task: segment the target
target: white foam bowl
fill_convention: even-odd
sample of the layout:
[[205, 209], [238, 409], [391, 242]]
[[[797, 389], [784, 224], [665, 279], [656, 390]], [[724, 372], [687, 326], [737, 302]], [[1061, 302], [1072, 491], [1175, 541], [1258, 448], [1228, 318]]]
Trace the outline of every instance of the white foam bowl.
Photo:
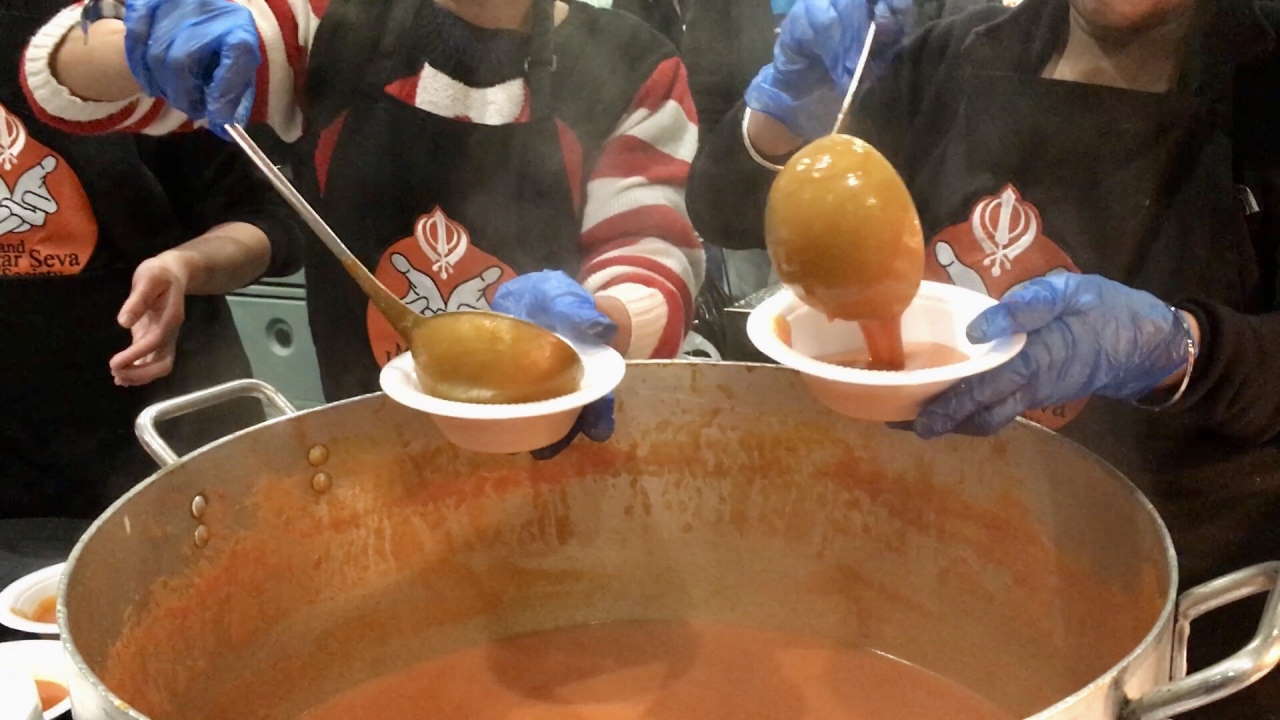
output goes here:
[[28, 674], [12, 668], [0, 667], [0, 720], [39, 720], [43, 717], [35, 686]]
[[555, 443], [570, 431], [581, 409], [588, 404], [605, 396], [619, 385], [626, 372], [626, 362], [618, 352], [608, 346], [579, 344], [566, 340], [578, 353], [583, 363], [584, 373], [578, 391], [559, 397], [542, 401], [514, 404], [482, 404], [451, 401], [424, 393], [421, 389], [411, 354], [401, 354], [385, 365], [380, 374], [380, 384], [384, 392], [396, 402], [429, 414], [443, 435], [455, 445], [477, 452], [508, 454], [532, 451]]
[[0, 624], [19, 631], [39, 635], [58, 635], [59, 631], [57, 623], [39, 623], [28, 619], [43, 599], [57, 596], [58, 585], [65, 563], [55, 565], [43, 568], [18, 579], [0, 591]]
[[[986, 372], [1012, 359], [1026, 343], [1024, 334], [981, 345], [969, 343], [965, 330], [974, 317], [997, 302], [983, 294], [948, 284], [924, 281], [915, 299], [902, 316], [903, 343], [936, 342], [955, 348], [969, 358], [963, 362], [932, 368], [894, 372], [849, 368], [815, 359], [865, 350], [865, 340], [857, 322], [828, 320], [823, 314], [804, 304], [789, 290], [783, 289], [757, 307], [748, 317], [747, 335], [758, 350], [780, 364], [799, 371], [814, 398], [840, 414], [860, 419], [886, 422], [913, 420], [927, 402], [963, 378]], [[790, 345], [778, 334], [779, 325], [790, 327]]]
[[[73, 667], [61, 643], [56, 640], [28, 640], [0, 643], [0, 675], [18, 676], [19, 681], [25, 679], [34, 694], [35, 689], [34, 680], [39, 679], [55, 682], [70, 689]], [[68, 713], [71, 707], [71, 702], [69, 697], [42, 713], [44, 720], [52, 720]]]

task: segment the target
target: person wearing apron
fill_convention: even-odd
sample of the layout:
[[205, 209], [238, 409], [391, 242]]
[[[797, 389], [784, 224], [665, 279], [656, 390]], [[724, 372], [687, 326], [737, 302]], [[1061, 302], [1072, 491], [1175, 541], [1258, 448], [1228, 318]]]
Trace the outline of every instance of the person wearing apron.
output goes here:
[[[0, 552], [24, 539], [5, 529], [49, 518], [92, 518], [156, 468], [134, 438], [133, 420], [146, 405], [174, 395], [250, 374], [226, 301], [209, 293], [231, 290], [265, 271], [289, 272], [299, 264], [295, 246], [300, 239], [287, 207], [274, 199], [248, 163], [211, 138], [75, 137], [39, 122], [18, 82], [22, 52], [31, 34], [60, 10], [59, 2], [19, 0], [0, 4], [0, 282], [0, 512]], [[166, 427], [166, 435], [184, 452], [250, 424], [261, 415], [250, 405], [221, 415], [186, 418]]]
[[[682, 64], [667, 42], [635, 18], [581, 3], [526, 0], [499, 6], [467, 0], [305, 3], [139, 0], [129, 3], [124, 23], [95, 22], [87, 44], [80, 40], [75, 7], [38, 32], [27, 55], [27, 85], [39, 106], [61, 127], [85, 133], [116, 129], [159, 133], [207, 123], [217, 131], [231, 120], [265, 122], [300, 149], [304, 180], [326, 219], [384, 284], [422, 314], [489, 308], [524, 316], [557, 297], [586, 309], [560, 323], [586, 323], [607, 337], [610, 321], [619, 327], [614, 344], [631, 357], [674, 357], [681, 347], [703, 272], [702, 246], [684, 212], [684, 185], [697, 142], [697, 125]], [[307, 259], [309, 309], [327, 400], [376, 391], [378, 368], [406, 348], [332, 259], [312, 252]], [[111, 115], [125, 109], [146, 117], [131, 124]], [[190, 75], [188, 67], [217, 67], [213, 73]], [[85, 102], [90, 97], [117, 97], [115, 102]], [[63, 85], [79, 96], [68, 103]], [[129, 90], [112, 94], [113, 82]]]
[[[1264, 2], [1024, 0], [1017, 8], [987, 7], [926, 27], [854, 101], [854, 132], [882, 150], [905, 179], [919, 209], [926, 242], [926, 278], [959, 284], [1004, 300], [968, 329], [978, 341], [1023, 329], [1030, 333], [1027, 349], [1009, 365], [958, 386], [925, 409], [914, 428], [926, 438], [951, 431], [988, 434], [1022, 413], [1079, 441], [1124, 471], [1151, 498], [1172, 530], [1184, 588], [1257, 562], [1280, 559], [1280, 247], [1280, 148], [1274, 130], [1280, 120], [1280, 70], [1276, 42], [1280, 11]], [[868, 15], [861, 0], [804, 0], [787, 18], [773, 63], [762, 70], [742, 106], [711, 133], [692, 169], [690, 212], [707, 241], [732, 247], [761, 246], [764, 202], [774, 173], [762, 166], [783, 162], [803, 141], [830, 130], [831, 112], [812, 98], [843, 93], [857, 59]], [[1193, 667], [1202, 667], [1241, 648], [1255, 630], [1262, 600], [1255, 598], [1197, 620], [1191, 649]], [[1273, 673], [1239, 694], [1184, 717], [1220, 720], [1280, 719], [1280, 677]], [[727, 187], [741, 199], [729, 213], [714, 203]]]

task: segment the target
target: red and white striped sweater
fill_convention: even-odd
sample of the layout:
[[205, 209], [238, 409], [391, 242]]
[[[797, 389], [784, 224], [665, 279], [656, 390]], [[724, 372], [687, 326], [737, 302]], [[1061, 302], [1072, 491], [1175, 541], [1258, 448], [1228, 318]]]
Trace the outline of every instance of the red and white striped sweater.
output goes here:
[[[573, 1], [569, 16], [556, 30], [557, 46], [576, 49], [556, 71], [557, 85], [572, 84], [586, 75], [610, 79], [599, 87], [569, 87], [556, 92], [555, 111], [575, 202], [582, 217], [580, 281], [594, 294], [619, 298], [630, 312], [632, 327], [630, 357], [671, 357], [676, 355], [694, 314], [694, 301], [704, 274], [704, 253], [685, 209], [685, 183], [697, 146], [697, 121], [683, 63], [669, 48], [649, 47], [654, 60], [636, 76], [635, 49], [610, 47], [608, 30], [635, 21]], [[199, 126], [161, 100], [142, 96], [118, 102], [86, 101], [59, 84], [50, 69], [53, 52], [79, 18], [78, 4], [59, 13], [30, 41], [23, 64], [22, 83], [35, 111], [47, 124], [76, 133], [132, 132], [157, 135], [193, 129]], [[300, 100], [309, 53], [329, 0], [233, 0], [251, 9], [259, 30], [264, 63], [259, 67], [253, 121], [267, 123], [290, 142], [303, 135], [303, 117]], [[527, 120], [527, 86], [522, 78], [482, 89], [466, 85], [427, 64], [419, 73], [386, 86], [391, 96], [428, 111], [493, 126]], [[619, 72], [584, 72], [571, 66], [576, 56], [580, 63], [618, 63]], [[324, 157], [316, 157], [322, 187], [327, 173]], [[618, 96], [613, 108], [603, 96]], [[631, 28], [630, 43], [640, 36]]]

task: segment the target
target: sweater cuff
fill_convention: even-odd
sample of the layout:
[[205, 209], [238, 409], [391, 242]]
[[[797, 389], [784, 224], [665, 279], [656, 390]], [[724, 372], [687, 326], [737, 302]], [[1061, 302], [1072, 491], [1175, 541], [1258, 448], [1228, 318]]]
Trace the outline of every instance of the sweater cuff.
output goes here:
[[1190, 312], [1196, 319], [1201, 331], [1201, 351], [1186, 394], [1176, 408], [1192, 411], [1197, 421], [1221, 435], [1252, 445], [1271, 442], [1280, 436], [1280, 400], [1275, 393], [1274, 358], [1280, 355], [1280, 311], [1260, 315], [1242, 313], [1220, 304], [1202, 299], [1186, 299], [1175, 303], [1176, 307]]
[[1211, 349], [1215, 344], [1216, 329], [1214, 320], [1210, 315], [1209, 308], [1197, 300], [1191, 299], [1184, 299], [1173, 304], [1176, 309], [1189, 313], [1195, 318], [1200, 334], [1198, 346], [1199, 350], [1192, 376], [1183, 397], [1169, 410], [1178, 411], [1189, 409], [1205, 396], [1211, 383], [1208, 379], [1221, 374], [1220, 361], [1215, 363], [1215, 356], [1220, 359], [1224, 353], [1213, 353]]
[[271, 249], [271, 256], [267, 267], [255, 283], [265, 278], [275, 278], [289, 276], [302, 269], [301, 242], [298, 228], [292, 221], [270, 211], [265, 211], [258, 213], [240, 213], [219, 222], [242, 222], [256, 227], [266, 235]]
[[34, 108], [55, 122], [80, 124], [95, 123], [121, 112], [137, 101], [141, 95], [126, 100], [109, 102], [86, 100], [76, 96], [66, 87], [57, 81], [52, 69], [52, 60], [55, 52], [73, 28], [79, 24], [81, 17], [81, 3], [64, 9], [41, 28], [31, 40], [25, 52], [23, 63], [23, 74]]
[[619, 300], [627, 310], [631, 325], [630, 344], [625, 353], [628, 358], [643, 359], [651, 357], [656, 349], [668, 321], [668, 310], [664, 296], [659, 291], [638, 283], [621, 283], [595, 293], [599, 296], [606, 296]]

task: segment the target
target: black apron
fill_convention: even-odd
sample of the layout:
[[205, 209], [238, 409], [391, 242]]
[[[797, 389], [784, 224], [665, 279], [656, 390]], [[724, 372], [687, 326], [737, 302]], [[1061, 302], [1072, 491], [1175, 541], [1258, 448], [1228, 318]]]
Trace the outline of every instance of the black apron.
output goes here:
[[[121, 494], [156, 470], [154, 462], [141, 450], [132, 427], [140, 410], [158, 400], [251, 374], [224, 300], [219, 297], [189, 298], [172, 374], [144, 387], [125, 388], [114, 385], [107, 361], [131, 343], [130, 333], [117, 325], [115, 317], [130, 291], [133, 267], [118, 264], [81, 275], [50, 278], [0, 279], [0, 396], [0, 517], [95, 517]], [[182, 454], [261, 420], [261, 409], [249, 401], [229, 404], [165, 424], [163, 435]]]
[[113, 321], [129, 291], [131, 274], [124, 269], [113, 268], [90, 276], [0, 280], [0, 336], [6, 338], [0, 374], [5, 379], [0, 424], [1, 480], [0, 517], [89, 515], [104, 508], [103, 485], [111, 484], [122, 490], [116, 480], [127, 473], [141, 469], [133, 461], [132, 420], [138, 408], [129, 391], [114, 386], [106, 361], [129, 344], [130, 336]]
[[[998, 297], [1018, 282], [1059, 270], [1097, 273], [1173, 302], [1192, 294], [1246, 310], [1256, 304], [1259, 270], [1233, 176], [1229, 120], [1210, 111], [1211, 103], [1179, 92], [1159, 95], [1004, 73], [974, 72], [967, 76], [962, 110], [946, 138], [909, 179], [929, 240], [926, 277], [965, 285]], [[1043, 411], [1034, 418], [1054, 426], [1119, 467], [1151, 498], [1169, 525], [1180, 554], [1184, 587], [1258, 561], [1278, 548], [1239, 549], [1250, 537], [1247, 502], [1221, 483], [1246, 482], [1263, 497], [1280, 493], [1280, 470], [1273, 466], [1254, 477], [1217, 477], [1205, 457], [1229, 457], [1233, 451], [1187, 417], [1141, 411], [1125, 403], [1098, 399]], [[1197, 622], [1193, 630], [1193, 664], [1203, 665], [1238, 650], [1256, 626], [1261, 601], [1234, 606]], [[1280, 677], [1271, 676], [1240, 696], [1184, 717], [1262, 720], [1280, 714]]]
[[[96, 225], [94, 249], [78, 275], [0, 277], [0, 519], [46, 517], [91, 518], [156, 468], [134, 437], [133, 422], [143, 407], [164, 398], [250, 373], [225, 300], [218, 297], [189, 298], [173, 375], [141, 388], [117, 388], [109, 371], [108, 360], [131, 343], [131, 334], [117, 325], [116, 315], [130, 291], [134, 269], [141, 260], [186, 239], [187, 234], [154, 177], [150, 176], [132, 137], [75, 137], [43, 125], [31, 114], [18, 84], [18, 68], [23, 48], [33, 33], [63, 6], [55, 0], [38, 0], [0, 6], [0, 103], [27, 131], [23, 166], [37, 161], [46, 151], [57, 158], [60, 172], [70, 171], [88, 199], [87, 207], [55, 191], [59, 209], [48, 218], [51, 228], [60, 213], [84, 220], [75, 231], [83, 238]], [[165, 424], [164, 435], [182, 453], [261, 419], [261, 408], [242, 403]], [[120, 203], [119, 186], [134, 189], [136, 203]], [[30, 234], [0, 235], [0, 245], [18, 243]], [[0, 545], [15, 539], [0, 532]], [[41, 152], [29, 154], [38, 143]]]
[[[544, 269], [578, 270], [580, 231], [550, 100], [550, 77], [556, 62], [551, 42], [554, 2], [539, 0], [533, 5], [534, 25], [527, 64], [530, 108], [529, 122], [489, 126], [441, 116], [411, 106], [387, 94], [385, 85], [421, 71], [438, 26], [430, 14], [446, 12], [423, 1], [414, 19], [415, 32], [401, 34], [413, 39], [397, 49], [396, 56], [380, 62], [343, 117], [321, 202], [323, 216], [367, 268], [376, 269], [390, 246], [414, 235], [416, 228], [438, 209], [436, 226], [467, 234], [464, 250], [480, 252], [497, 259], [479, 270], [502, 269], [502, 278]], [[372, 349], [368, 302], [333, 257], [313, 251], [307, 261], [309, 310], [326, 398], [333, 401], [376, 390], [378, 368], [404, 347]], [[425, 314], [439, 308], [422, 304], [408, 303]], [[466, 307], [488, 307], [474, 302]]]

